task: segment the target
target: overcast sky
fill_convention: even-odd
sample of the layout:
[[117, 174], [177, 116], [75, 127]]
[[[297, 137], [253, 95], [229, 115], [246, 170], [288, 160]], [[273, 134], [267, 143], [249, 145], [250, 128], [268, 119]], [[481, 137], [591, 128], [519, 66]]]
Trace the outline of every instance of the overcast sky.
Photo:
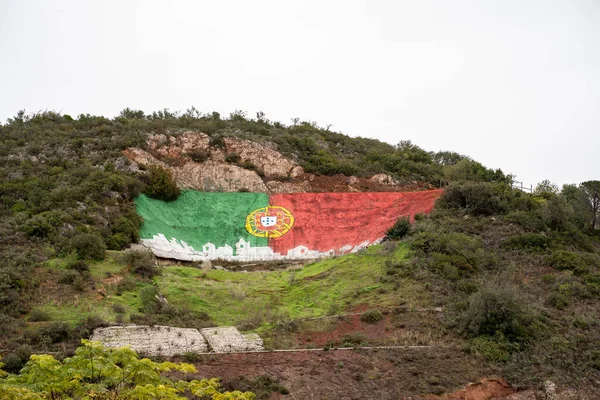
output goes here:
[[83, 113], [112, 117], [126, 107], [152, 112], [159, 109], [184, 110], [192, 105], [204, 112], [215, 110], [225, 115], [239, 108], [253, 116], [260, 110], [270, 119], [288, 124], [295, 116], [350, 135], [377, 138], [393, 144], [407, 139], [427, 150], [452, 150], [468, 155], [490, 167], [501, 168], [529, 185], [546, 178], [560, 184], [600, 178], [597, 154], [600, 147], [600, 1], [592, 0], [371, 1], [246, 1], [123, 1], [64, 1], [0, 0], [0, 121], [20, 111], [56, 110], [74, 116]]

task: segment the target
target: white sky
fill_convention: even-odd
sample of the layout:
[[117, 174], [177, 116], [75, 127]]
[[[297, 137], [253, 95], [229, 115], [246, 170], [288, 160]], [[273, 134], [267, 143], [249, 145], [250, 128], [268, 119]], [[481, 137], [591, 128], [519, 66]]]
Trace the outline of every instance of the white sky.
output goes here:
[[347, 134], [381, 139], [394, 144], [406, 138], [427, 150], [453, 150], [471, 156], [484, 164], [516, 175], [528, 185], [547, 178], [560, 184], [600, 178], [596, 155], [600, 147], [600, 2], [596, 0], [366, 1], [222, 1], [58, 1], [0, 0], [0, 120], [4, 121], [22, 109], [29, 111], [54, 110], [75, 116], [84, 113], [112, 117], [125, 107], [151, 112], [159, 109], [184, 110], [192, 105], [203, 112], [217, 111], [227, 115], [236, 109], [265, 112], [267, 118], [289, 124], [292, 117], [315, 121]]

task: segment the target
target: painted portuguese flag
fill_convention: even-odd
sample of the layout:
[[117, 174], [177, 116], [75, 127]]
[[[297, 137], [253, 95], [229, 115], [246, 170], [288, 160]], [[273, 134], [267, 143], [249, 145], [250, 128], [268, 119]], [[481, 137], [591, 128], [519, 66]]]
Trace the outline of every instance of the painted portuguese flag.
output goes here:
[[135, 200], [137, 211], [144, 219], [141, 235], [142, 243], [151, 248], [157, 256], [185, 260], [223, 259], [237, 261], [313, 258], [353, 252], [379, 241], [385, 236], [385, 232], [400, 217], [430, 212], [441, 191], [357, 193], [302, 193], [269, 195], [262, 193], [210, 193], [184, 190], [178, 200], [168, 203], [141, 195]]

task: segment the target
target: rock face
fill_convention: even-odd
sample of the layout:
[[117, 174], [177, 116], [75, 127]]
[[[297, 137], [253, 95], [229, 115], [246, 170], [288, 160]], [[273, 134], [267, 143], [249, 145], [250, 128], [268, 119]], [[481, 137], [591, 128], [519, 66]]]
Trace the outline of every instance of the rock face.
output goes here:
[[263, 172], [266, 177], [293, 177], [298, 176], [304, 173], [303, 169], [295, 162], [286, 158], [280, 153], [261, 144], [245, 140], [234, 138], [225, 138], [225, 143], [228, 153], [236, 154], [240, 157], [240, 161], [250, 163]]
[[382, 185], [398, 185], [398, 182], [395, 180], [390, 176], [386, 174], [381, 173], [379, 174], [374, 175], [369, 179], [373, 182], [375, 182]]
[[234, 327], [219, 327], [217, 328], [206, 328], [200, 330], [201, 334], [205, 337], [210, 347], [214, 352], [219, 353], [239, 352], [248, 351], [259, 351], [263, 350], [263, 341], [257, 334], [249, 334], [243, 335]]
[[90, 340], [99, 341], [108, 348], [116, 348], [128, 346], [135, 351], [146, 356], [163, 356], [168, 357], [184, 354], [188, 352], [199, 353], [205, 353], [211, 351], [217, 353], [222, 353], [248, 351], [260, 351], [264, 349], [262, 339], [256, 334], [242, 334], [234, 327], [218, 327], [201, 329], [200, 333], [197, 329], [185, 328], [179, 328], [164, 326], [153, 326], [132, 325], [128, 326], [116, 326], [104, 328], [96, 328]]
[[147, 151], [137, 148], [129, 148], [123, 152], [126, 157], [135, 163], [127, 168], [137, 172], [138, 164], [147, 166], [156, 165], [171, 170], [180, 188], [214, 192], [259, 192], [277, 194], [315, 192], [376, 192], [409, 191], [433, 189], [432, 185], [416, 182], [406, 185], [401, 185], [389, 175], [381, 173], [371, 177], [321, 176], [306, 173], [299, 164], [275, 150], [276, 146], [271, 143], [259, 143], [232, 137], [226, 137], [218, 144], [211, 145], [211, 138], [204, 133], [189, 131], [174, 135], [156, 134], [148, 136]]
[[135, 351], [141, 354], [151, 356], [171, 356], [183, 354], [187, 352], [208, 352], [208, 347], [205, 338], [199, 333], [197, 329], [181, 328], [177, 328], [164, 326], [116, 326], [104, 328], [96, 328], [90, 340], [102, 342], [106, 347], [115, 348], [129, 346]]
[[190, 160], [179, 166], [169, 166], [149, 153], [143, 150], [135, 148], [126, 149], [124, 154], [131, 160], [138, 164], [149, 166], [159, 166], [171, 170], [177, 183], [180, 188], [211, 192], [237, 192], [241, 191], [260, 192], [267, 192], [267, 188], [265, 184], [258, 174], [254, 171], [245, 169], [237, 166], [210, 160], [202, 163], [194, 162]]
[[174, 159], [179, 158], [187, 158], [188, 154], [199, 151], [208, 151], [210, 146], [210, 137], [203, 133], [187, 131], [178, 136], [169, 136], [162, 134], [151, 135], [148, 140], [148, 148], [154, 153], [160, 156]]
[[267, 188], [261, 178], [255, 171], [249, 170], [233, 165], [215, 162], [216, 161], [208, 161], [203, 163], [189, 162], [182, 166], [171, 168], [178, 185], [184, 188], [192, 189], [209, 192], [237, 192], [241, 191], [260, 192], [266, 192]]

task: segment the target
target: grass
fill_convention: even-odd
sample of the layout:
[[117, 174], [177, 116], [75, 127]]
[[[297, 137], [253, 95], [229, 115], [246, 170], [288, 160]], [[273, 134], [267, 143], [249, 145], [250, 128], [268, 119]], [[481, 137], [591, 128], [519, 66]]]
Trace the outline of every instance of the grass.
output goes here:
[[[236, 325], [242, 329], [263, 333], [271, 330], [277, 321], [282, 321], [342, 313], [359, 307], [363, 309], [393, 307], [402, 302], [410, 307], [427, 306], [429, 297], [417, 282], [409, 279], [402, 281], [399, 288], [380, 281], [385, 260], [401, 261], [407, 257], [408, 245], [400, 244], [394, 249], [390, 250], [380, 245], [371, 247], [359, 253], [324, 260], [310, 264], [299, 270], [290, 270], [247, 272], [235, 272], [212, 270], [207, 272], [190, 266], [170, 266], [163, 268], [162, 274], [154, 278], [154, 283], [173, 306], [207, 313], [216, 325]], [[122, 320], [128, 321], [131, 314], [137, 312], [141, 305], [138, 296], [139, 290], [153, 282], [137, 279], [135, 289], [117, 294], [117, 284], [106, 281], [107, 277], [128, 276], [126, 266], [122, 264], [119, 252], [107, 252], [106, 260], [89, 264], [90, 274], [95, 284], [83, 293], [65, 295], [64, 291], [72, 290], [66, 285], [57, 285], [57, 293], [45, 295], [37, 308], [48, 314], [53, 321], [66, 321], [74, 325], [90, 316], [97, 316], [108, 322], [115, 323], [118, 315], [114, 310], [114, 305], [118, 304], [125, 310]], [[46, 264], [48, 269], [64, 269], [65, 260], [55, 259]]]
[[187, 307], [193, 310], [207, 312], [218, 325], [240, 324], [256, 313], [268, 314], [272, 317], [281, 317], [293, 319], [321, 316], [343, 311], [353, 307], [375, 305], [379, 307], [396, 306], [401, 298], [410, 306], [420, 306], [427, 298], [414, 281], [406, 280], [399, 291], [381, 291], [374, 290], [388, 285], [380, 282], [384, 262], [389, 258], [403, 259], [407, 256], [408, 247], [401, 245], [392, 253], [385, 256], [383, 246], [374, 246], [360, 253], [325, 260], [308, 265], [300, 270], [271, 272], [267, 271], [250, 273], [220, 271], [214, 270], [206, 272], [191, 267], [175, 266], [166, 268], [161, 276], [154, 279], [161, 291], [171, 303]]

